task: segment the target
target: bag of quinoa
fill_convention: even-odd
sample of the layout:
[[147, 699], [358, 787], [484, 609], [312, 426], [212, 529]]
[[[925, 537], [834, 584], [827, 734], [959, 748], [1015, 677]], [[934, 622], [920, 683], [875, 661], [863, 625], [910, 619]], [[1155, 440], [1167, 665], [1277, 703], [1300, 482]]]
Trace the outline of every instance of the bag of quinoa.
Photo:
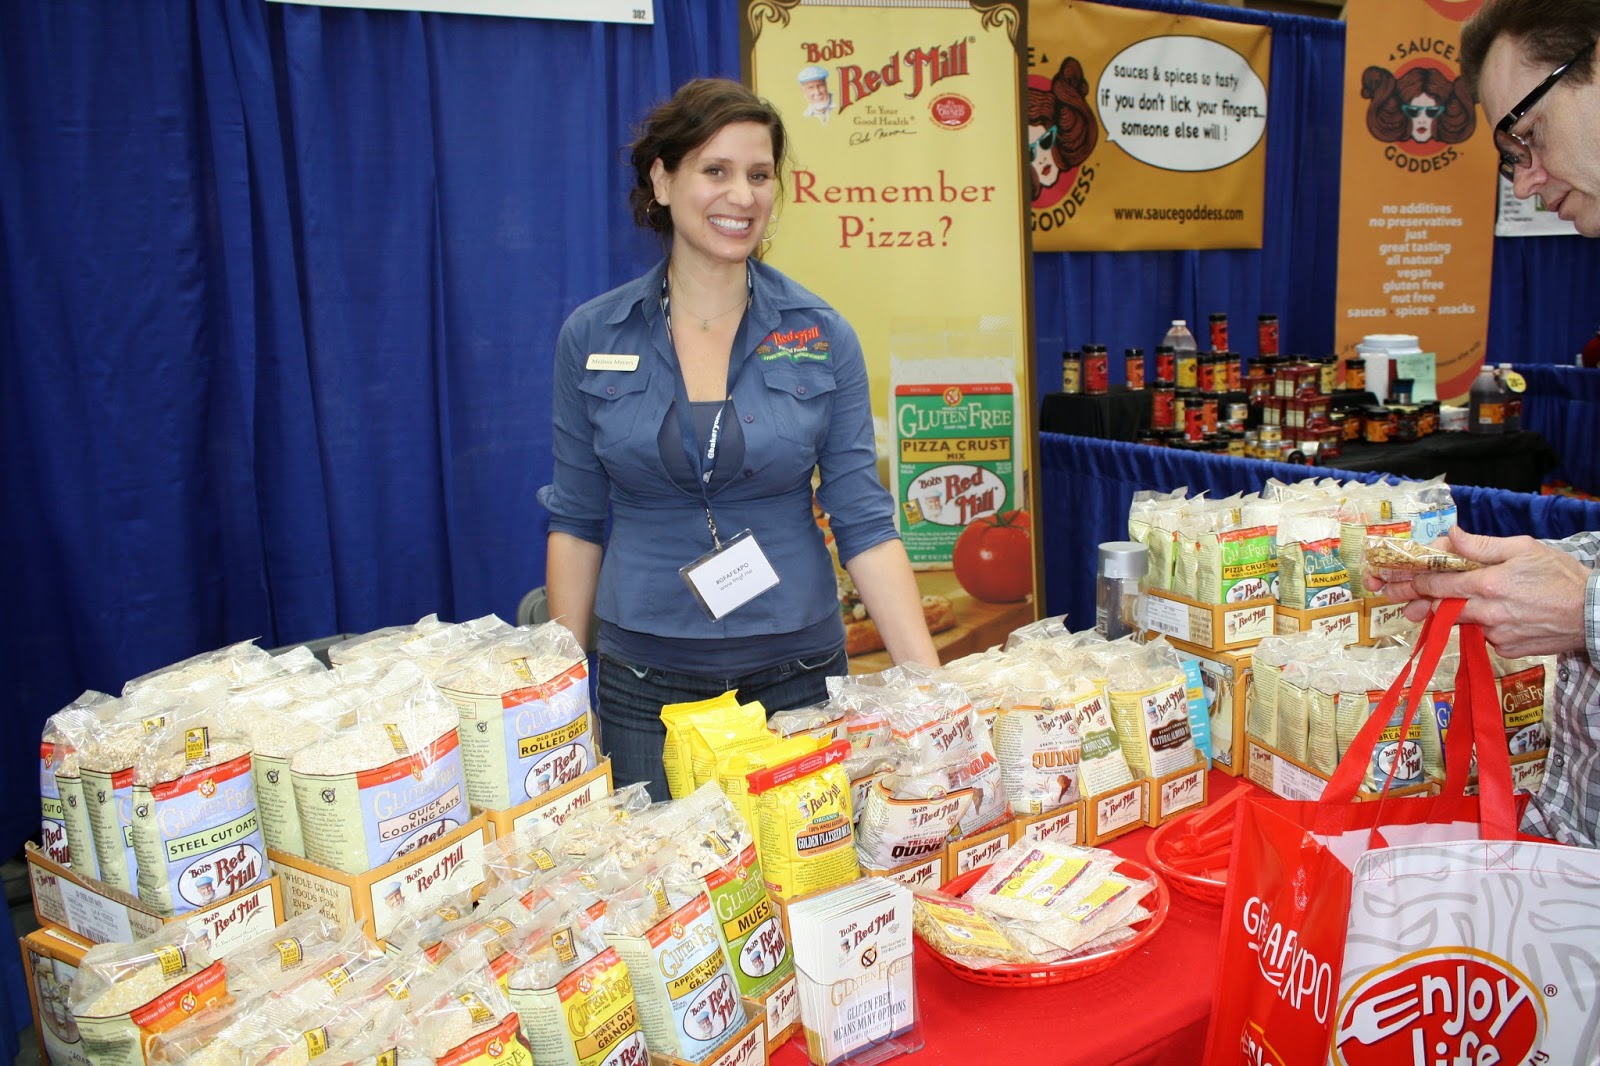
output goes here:
[[111, 695], [89, 690], [47, 720], [42, 736], [40, 751], [40, 783], [42, 818], [41, 842], [46, 855], [54, 861], [92, 877], [98, 877], [93, 841], [83, 801], [77, 751], [82, 746], [93, 721], [115, 714], [117, 701]]
[[368, 689], [355, 725], [337, 731], [328, 742], [299, 750], [289, 762], [308, 859], [351, 874], [362, 874], [458, 829], [469, 817], [458, 734], [459, 717], [455, 709], [422, 674], [414, 663], [400, 662]]
[[469, 800], [477, 807], [504, 811], [575, 780], [594, 767], [598, 760], [591, 721], [586, 656], [571, 632], [559, 622], [512, 630], [503, 636], [470, 645], [435, 682], [460, 713], [460, 735]]
[[248, 745], [237, 735], [217, 727], [215, 711], [207, 709], [190, 714], [174, 714], [165, 724], [145, 735], [134, 769], [131, 835], [138, 863], [137, 886], [140, 899], [168, 918], [199, 909], [266, 880], [271, 874], [266, 861]]
[[166, 924], [152, 936], [130, 943], [96, 945], [84, 955], [69, 1000], [86, 1055], [95, 1066], [145, 1066], [147, 1041], [154, 1035], [173, 1028], [205, 1008], [223, 1000], [227, 994], [224, 965], [213, 957], [184, 921]]
[[1077, 801], [1083, 796], [1080, 780], [1082, 745], [1078, 722], [1078, 706], [1098, 690], [1087, 678], [1060, 673], [1050, 667], [1029, 665], [1009, 670], [1009, 694], [1001, 708], [994, 730], [994, 743], [1004, 786], [1012, 815], [1037, 815]]

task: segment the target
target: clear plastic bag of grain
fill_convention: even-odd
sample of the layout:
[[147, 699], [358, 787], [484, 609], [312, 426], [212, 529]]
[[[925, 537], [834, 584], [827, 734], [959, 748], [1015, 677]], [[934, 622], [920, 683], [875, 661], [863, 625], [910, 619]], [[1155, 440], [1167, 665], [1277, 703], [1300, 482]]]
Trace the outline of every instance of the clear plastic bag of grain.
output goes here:
[[365, 933], [357, 929], [346, 935], [337, 924], [315, 911], [308, 911], [289, 919], [269, 933], [242, 944], [230, 952], [228, 959], [229, 991], [236, 998], [248, 1001], [268, 991], [287, 975], [310, 968], [339, 951], [349, 938], [359, 937], [365, 939]]
[[251, 748], [253, 772], [266, 847], [304, 858], [305, 848], [300, 815], [291, 772], [291, 760], [298, 751], [332, 741], [338, 730], [351, 724], [362, 701], [363, 686], [380, 676], [371, 668], [364, 683], [351, 677], [350, 672], [365, 669], [359, 666], [284, 680], [233, 695], [219, 712], [229, 726], [240, 733]]
[[994, 727], [994, 745], [1011, 814], [1020, 816], [1040, 814], [1078, 801], [1083, 795], [1080, 779], [1082, 744], [1078, 721], [1079, 706], [1098, 692], [1098, 686], [1083, 676], [1064, 673], [1043, 665], [1022, 665], [1006, 670], [1007, 690]]
[[1027, 963], [1035, 961], [1033, 955], [1004, 932], [998, 922], [978, 909], [969, 902], [936, 890], [914, 892], [914, 928], [928, 946], [945, 956], [962, 959], [967, 965], [1001, 963]]
[[897, 691], [883, 706], [891, 725], [896, 761], [896, 782], [891, 792], [898, 798], [935, 800], [941, 788], [946, 794], [969, 790], [971, 802], [960, 815], [956, 836], [966, 836], [985, 830], [1007, 816], [1008, 804], [1000, 766], [988, 731], [961, 687], [940, 680]]
[[777, 737], [785, 739], [798, 735], [807, 735], [826, 742], [849, 738], [843, 709], [825, 702], [812, 706], [775, 712], [768, 716], [767, 727]]
[[248, 641], [201, 653], [142, 675], [126, 682], [121, 693], [124, 697], [139, 697], [152, 703], [182, 700], [198, 691], [218, 686], [227, 691], [257, 684], [292, 669], [303, 668], [303, 657], [276, 657]]
[[1187, 679], [1174, 650], [1163, 638], [1144, 646], [1132, 646], [1111, 660], [1107, 680], [1107, 694], [1116, 731], [1130, 769], [1138, 776], [1160, 777], [1193, 766], [1199, 759], [1190, 731]]
[[1396, 520], [1409, 520], [1411, 524], [1411, 540], [1416, 543], [1426, 545], [1446, 535], [1457, 523], [1458, 511], [1449, 485], [1442, 474], [1426, 481], [1407, 481], [1395, 486], [1393, 509]]
[[449, 623], [442, 622], [436, 614], [428, 614], [411, 624], [385, 627], [347, 638], [330, 646], [326, 651], [330, 664], [336, 668], [362, 660], [372, 660], [386, 665], [406, 657], [403, 648], [416, 640], [447, 627]]
[[1381, 594], [1366, 588], [1360, 578], [1367, 570], [1367, 553], [1374, 540], [1410, 540], [1411, 520], [1395, 514], [1392, 486], [1381, 482], [1373, 485], [1351, 483], [1339, 510], [1340, 524], [1340, 557], [1350, 577], [1349, 588], [1357, 597], [1373, 597]]
[[[928, 681], [952, 683], [964, 692], [992, 739], [993, 727], [1006, 693], [1005, 673], [1019, 658], [995, 647], [986, 651], [970, 654], [929, 672]], [[1048, 643], [1048, 638], [1038, 637], [1035, 642]], [[1046, 621], [1061, 622], [1065, 616]]]
[[1116, 868], [1120, 860], [1110, 852], [1051, 841], [1024, 840], [1013, 845], [1000, 855], [964, 896], [965, 900], [989, 915], [1032, 922], [1049, 921], [1070, 910]]
[[226, 698], [227, 684], [221, 676], [204, 676], [179, 690], [153, 685], [138, 697], [124, 697], [91, 722], [78, 753], [78, 767], [86, 818], [91, 831], [101, 881], [128, 892], [137, 892], [137, 859], [132, 840], [134, 766], [147, 734], [163, 726], [171, 714], [195, 712]]
[[1286, 663], [1297, 660], [1322, 660], [1334, 654], [1341, 644], [1338, 638], [1304, 631], [1297, 633], [1264, 637], [1252, 652], [1252, 676], [1246, 699], [1246, 733], [1264, 743], [1277, 748], [1278, 716], [1278, 682], [1282, 668]]
[[1317, 661], [1310, 671], [1306, 695], [1307, 717], [1307, 762], [1314, 770], [1330, 776], [1337, 767], [1340, 753], [1337, 737], [1338, 698], [1349, 683], [1353, 664], [1343, 653], [1345, 649], [1339, 648], [1333, 658]]
[[1147, 511], [1148, 522], [1142, 541], [1148, 547], [1149, 561], [1145, 578], [1147, 588], [1173, 591], [1175, 585], [1177, 542], [1179, 524], [1189, 501], [1178, 491], [1164, 498], [1153, 498]]
[[491, 973], [483, 951], [470, 948], [447, 958], [435, 973], [419, 979], [411, 989], [410, 1000], [398, 1043], [421, 1063], [458, 1064], [493, 1061], [497, 1066], [532, 1066], [534, 1060], [521, 1031], [519, 1018]]
[[88, 1061], [99, 1066], [142, 1066], [147, 1037], [170, 1028], [227, 997], [224, 964], [213, 959], [205, 944], [182, 921], [167, 924], [151, 936], [131, 943], [96, 945], [84, 955], [68, 999]]
[[579, 779], [599, 762], [590, 710], [587, 659], [581, 647], [566, 626], [553, 622], [514, 630], [488, 639], [469, 639], [435, 679], [442, 693], [457, 707], [461, 718], [460, 731], [466, 779], [471, 804], [485, 809], [506, 810]]
[[727, 953], [714, 928], [719, 920], [704, 890], [688, 896], [678, 887], [683, 881], [665, 870], [650, 871], [608, 903], [604, 939], [628, 967], [645, 1037], [651, 1051], [698, 1062], [725, 1041], [746, 1018]]
[[1336, 710], [1335, 731], [1340, 757], [1348, 750], [1356, 735], [1372, 714], [1387, 688], [1404, 667], [1409, 655], [1402, 648], [1383, 649], [1351, 648], [1347, 657], [1351, 667], [1344, 679]]
[[78, 754], [94, 722], [116, 714], [116, 698], [90, 689], [47, 720], [42, 733], [40, 752], [40, 784], [42, 823], [41, 847], [48, 858], [90, 877], [99, 877], [94, 845], [83, 797]]
[[145, 734], [135, 763], [130, 833], [138, 862], [137, 888], [141, 901], [170, 918], [213, 904], [270, 878], [256, 798], [250, 750], [243, 738], [219, 726], [214, 706], [187, 712], [173, 711], [162, 725]]
[[307, 859], [352, 874], [364, 873], [439, 839], [461, 826], [470, 818], [463, 776], [456, 710], [423, 675], [414, 663], [400, 662], [367, 689], [355, 725], [337, 731], [328, 742], [298, 751], [289, 761]]
[[391, 958], [421, 953], [428, 944], [435, 942], [446, 926], [470, 914], [473, 908], [472, 891], [468, 888], [461, 888], [447, 893], [440, 897], [413, 901], [404, 907], [385, 940], [386, 949]]
[[[1007, 637], [1002, 650], [1007, 653], [1013, 652], [1023, 645], [1035, 642], [1050, 642], [1062, 639], [1068, 635], [1067, 614], [1042, 618], [1035, 622], [1025, 624], [1013, 630]], [[990, 653], [975, 653], [979, 655], [986, 655]], [[960, 678], [952, 678], [959, 683]], [[964, 658], [956, 663], [964, 662]]]
[[520, 1018], [522, 1030], [540, 1066], [591, 1066], [595, 1063], [644, 1062], [649, 1057], [628, 967], [600, 936], [598, 927], [580, 910], [572, 910], [565, 920], [554, 924], [547, 935], [526, 938], [516, 951], [520, 965], [511, 973], [507, 990], [508, 1000]]
[[1284, 606], [1300, 610], [1310, 610], [1351, 602], [1350, 575], [1340, 555], [1341, 538], [1339, 510], [1326, 504], [1285, 504], [1282, 511], [1277, 532], [1278, 571], [1279, 575], [1278, 602]]

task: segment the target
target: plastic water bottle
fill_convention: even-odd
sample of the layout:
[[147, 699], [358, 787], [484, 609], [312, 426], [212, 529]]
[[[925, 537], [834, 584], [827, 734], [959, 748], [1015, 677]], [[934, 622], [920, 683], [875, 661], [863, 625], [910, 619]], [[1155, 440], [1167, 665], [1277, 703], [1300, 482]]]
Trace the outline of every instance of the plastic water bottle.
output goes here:
[[1198, 387], [1197, 362], [1197, 341], [1189, 330], [1184, 319], [1172, 320], [1171, 327], [1162, 340], [1162, 346], [1169, 346], [1173, 349], [1176, 372], [1176, 384], [1179, 389], [1194, 389]]
[[1495, 368], [1485, 363], [1481, 368], [1469, 391], [1468, 431], [1472, 433], [1501, 434], [1505, 431], [1505, 389], [1496, 376]]
[[1187, 326], [1185, 319], [1172, 320], [1171, 327], [1162, 341], [1162, 345], [1171, 346], [1176, 354], [1186, 351], [1192, 353], [1197, 352], [1197, 341]]

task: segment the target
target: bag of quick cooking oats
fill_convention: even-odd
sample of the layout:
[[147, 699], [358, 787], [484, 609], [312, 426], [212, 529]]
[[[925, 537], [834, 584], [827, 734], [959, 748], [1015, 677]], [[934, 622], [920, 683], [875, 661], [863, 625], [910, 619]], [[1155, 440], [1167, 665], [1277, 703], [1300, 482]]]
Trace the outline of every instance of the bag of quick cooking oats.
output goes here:
[[291, 760], [291, 770], [308, 859], [354, 875], [366, 872], [441, 837], [465, 823], [468, 811], [458, 734], [459, 714], [412, 662], [400, 662], [369, 688], [357, 724], [338, 731], [328, 742], [297, 752]]

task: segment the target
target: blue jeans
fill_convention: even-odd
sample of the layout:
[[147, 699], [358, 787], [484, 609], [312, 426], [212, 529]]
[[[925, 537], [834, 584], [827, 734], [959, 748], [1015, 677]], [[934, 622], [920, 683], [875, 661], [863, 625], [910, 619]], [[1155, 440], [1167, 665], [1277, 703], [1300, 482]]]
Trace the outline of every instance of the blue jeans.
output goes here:
[[638, 666], [604, 655], [597, 657], [595, 696], [602, 749], [609, 753], [616, 786], [646, 781], [653, 802], [670, 799], [663, 768], [663, 751], [666, 733], [659, 714], [664, 705], [710, 698], [735, 689], [741, 704], [759, 700], [769, 713], [822, 703], [827, 700], [826, 677], [846, 675], [849, 663], [842, 647], [832, 655], [790, 661], [736, 678], [711, 678]]

